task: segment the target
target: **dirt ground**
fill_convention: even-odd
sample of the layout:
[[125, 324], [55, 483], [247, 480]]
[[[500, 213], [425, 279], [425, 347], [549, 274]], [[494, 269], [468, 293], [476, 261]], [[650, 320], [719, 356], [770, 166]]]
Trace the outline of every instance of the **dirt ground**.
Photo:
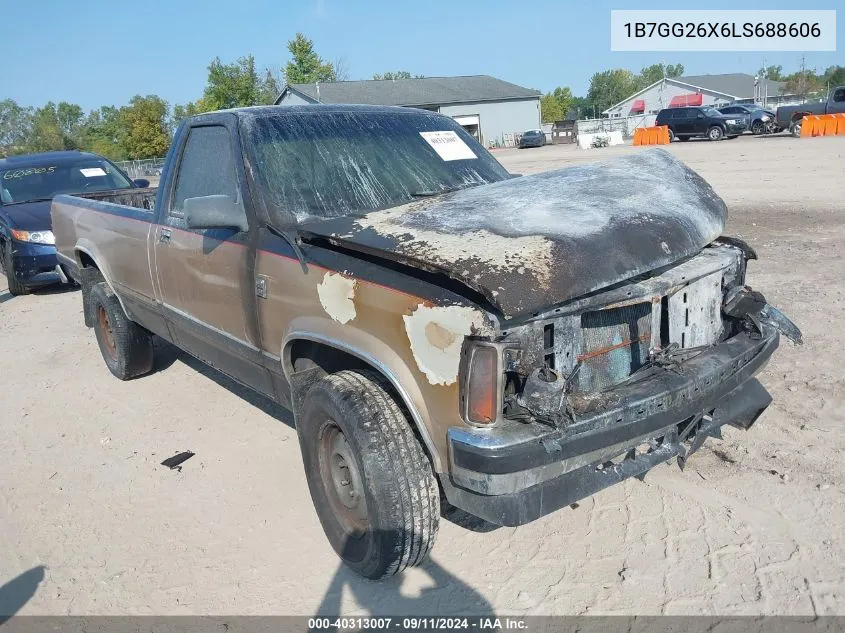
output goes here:
[[[83, 326], [79, 292], [58, 290], [13, 299], [0, 283], [0, 586], [28, 572], [15, 586], [24, 614], [457, 614], [845, 614], [845, 371], [845, 138], [797, 139], [778, 137], [673, 144], [670, 149], [709, 180], [730, 205], [729, 232], [749, 240], [761, 257], [750, 265], [749, 282], [794, 319], [804, 331], [806, 344], [798, 349], [785, 342], [761, 377], [775, 402], [751, 432], [727, 429], [723, 441], [710, 440], [681, 473], [674, 464], [657, 467], [643, 482], [632, 480], [523, 527], [481, 531], [470, 521], [444, 521], [430, 562], [384, 584], [361, 580], [341, 566], [325, 540], [308, 494], [291, 415], [181, 354], [166, 349], [156, 374], [124, 384], [112, 378], [102, 361], [93, 334]], [[579, 150], [569, 145], [527, 150], [502, 150], [495, 154], [512, 172], [528, 173], [635, 151], [632, 147]], [[188, 448], [197, 453], [178, 473], [158, 465], [163, 458]]]

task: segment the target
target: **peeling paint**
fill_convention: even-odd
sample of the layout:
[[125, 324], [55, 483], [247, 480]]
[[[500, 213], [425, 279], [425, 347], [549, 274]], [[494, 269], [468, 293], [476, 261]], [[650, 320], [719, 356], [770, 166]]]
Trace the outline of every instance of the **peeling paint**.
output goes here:
[[318, 294], [320, 302], [327, 314], [334, 320], [344, 325], [355, 318], [356, 314], [354, 299], [357, 280], [327, 271], [322, 281], [317, 287]]
[[484, 314], [476, 309], [459, 306], [431, 307], [420, 304], [411, 315], [403, 317], [412, 352], [417, 365], [432, 385], [449, 385], [457, 382], [462, 344], [465, 336], [482, 332], [486, 328]]

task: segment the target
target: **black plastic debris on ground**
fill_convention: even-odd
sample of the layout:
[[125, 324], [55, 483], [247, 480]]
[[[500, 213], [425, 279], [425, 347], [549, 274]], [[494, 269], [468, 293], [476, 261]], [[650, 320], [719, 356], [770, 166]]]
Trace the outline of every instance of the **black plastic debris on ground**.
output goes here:
[[186, 461], [195, 455], [195, 453], [188, 451], [184, 451], [166, 459], [160, 464], [173, 470], [177, 470], [181, 472], [181, 465]]

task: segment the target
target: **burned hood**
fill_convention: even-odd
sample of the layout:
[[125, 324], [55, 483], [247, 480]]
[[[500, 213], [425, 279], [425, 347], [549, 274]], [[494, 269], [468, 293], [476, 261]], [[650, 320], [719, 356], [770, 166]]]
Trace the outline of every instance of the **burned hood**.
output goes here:
[[357, 217], [346, 217], [304, 223], [299, 227], [304, 234], [328, 237], [336, 244], [449, 275], [484, 295], [506, 319], [533, 313], [693, 255], [721, 234], [727, 215], [725, 203], [701, 177], [663, 149], [653, 149], [618, 158], [478, 186]]

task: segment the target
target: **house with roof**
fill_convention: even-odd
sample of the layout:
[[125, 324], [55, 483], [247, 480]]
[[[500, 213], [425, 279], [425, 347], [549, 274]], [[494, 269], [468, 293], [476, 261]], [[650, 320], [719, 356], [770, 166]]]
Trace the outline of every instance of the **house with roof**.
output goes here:
[[664, 78], [631, 95], [602, 112], [604, 116], [612, 118], [654, 114], [667, 107], [708, 105], [719, 108], [730, 103], [757, 104], [768, 109], [801, 102], [800, 96], [792, 94], [785, 94], [785, 83], [757, 77], [743, 73], [688, 76], [673, 78]]
[[540, 92], [486, 75], [455, 77], [431, 77], [407, 79], [347, 81], [286, 85], [276, 101], [276, 105], [295, 105], [319, 103], [330, 104], [363, 104], [414, 107], [441, 113], [451, 117], [485, 145], [502, 144], [509, 136], [540, 128]]

